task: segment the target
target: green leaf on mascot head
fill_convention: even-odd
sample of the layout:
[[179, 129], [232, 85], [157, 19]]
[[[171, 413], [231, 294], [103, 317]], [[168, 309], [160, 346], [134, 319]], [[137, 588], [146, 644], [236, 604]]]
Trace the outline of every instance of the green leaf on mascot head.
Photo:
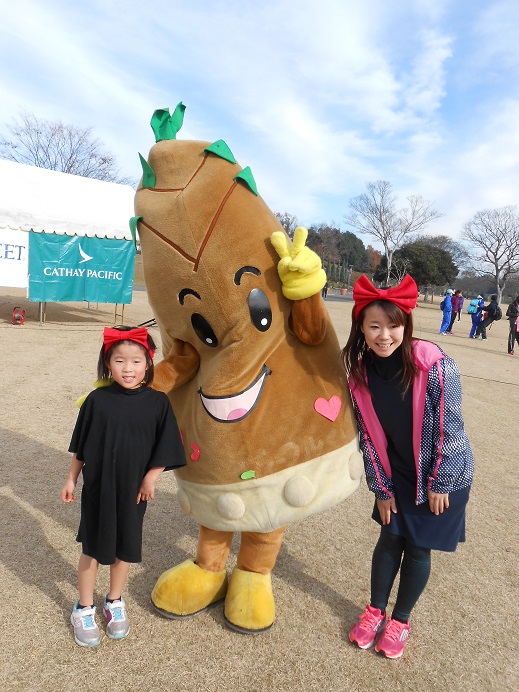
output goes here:
[[155, 188], [156, 176], [153, 170], [146, 160], [142, 156], [139, 152], [140, 161], [143, 171], [142, 188]]
[[132, 237], [134, 244], [135, 247], [137, 247], [137, 240], [136, 236], [137, 232], [137, 228], [138, 222], [142, 220], [143, 216], [136, 216], [129, 219], [129, 225]]
[[258, 196], [258, 193], [256, 183], [250, 168], [248, 166], [242, 170], [233, 180], [236, 182], [240, 180], [245, 183], [254, 195]]
[[174, 113], [170, 116], [169, 108], [163, 109], [158, 109], [154, 112], [150, 123], [154, 133], [156, 142], [167, 140], [174, 140], [183, 123], [185, 107], [181, 101], [176, 107]]
[[220, 139], [207, 147], [204, 151], [212, 153], [236, 165], [236, 160], [229, 147], [224, 140]]

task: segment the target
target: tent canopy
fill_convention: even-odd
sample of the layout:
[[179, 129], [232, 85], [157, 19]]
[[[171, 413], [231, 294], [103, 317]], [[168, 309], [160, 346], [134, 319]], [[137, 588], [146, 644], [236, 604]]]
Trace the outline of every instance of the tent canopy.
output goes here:
[[123, 239], [132, 240], [129, 221], [133, 214], [134, 189], [130, 186], [111, 183], [22, 164], [6, 160], [0, 160], [0, 229], [6, 229], [53, 233], [60, 235]]

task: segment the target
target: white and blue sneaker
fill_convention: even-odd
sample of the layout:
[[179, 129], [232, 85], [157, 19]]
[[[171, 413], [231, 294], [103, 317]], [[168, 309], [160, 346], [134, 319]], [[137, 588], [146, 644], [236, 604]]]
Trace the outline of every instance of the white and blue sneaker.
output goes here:
[[123, 599], [114, 600], [113, 602], [108, 602], [105, 597], [105, 601], [103, 607], [103, 612], [107, 623], [106, 630], [107, 636], [111, 639], [124, 639], [129, 633], [130, 628], [125, 603]]
[[92, 647], [97, 646], [100, 642], [100, 632], [95, 621], [95, 616], [96, 610], [95, 606], [83, 608], [79, 608], [79, 601], [77, 601], [71, 613], [70, 620], [74, 628], [74, 637], [75, 641], [79, 646], [86, 647]]

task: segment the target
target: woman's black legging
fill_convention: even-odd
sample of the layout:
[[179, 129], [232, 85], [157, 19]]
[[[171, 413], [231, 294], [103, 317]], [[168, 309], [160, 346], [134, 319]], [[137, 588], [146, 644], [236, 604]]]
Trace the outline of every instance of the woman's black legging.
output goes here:
[[371, 579], [371, 606], [385, 612], [393, 584], [397, 574], [400, 570], [400, 578], [396, 601], [392, 617], [402, 622], [408, 622], [412, 610], [426, 586], [430, 575], [431, 559], [431, 549], [422, 548], [410, 543], [403, 537], [391, 534], [386, 531], [382, 531], [373, 553]]

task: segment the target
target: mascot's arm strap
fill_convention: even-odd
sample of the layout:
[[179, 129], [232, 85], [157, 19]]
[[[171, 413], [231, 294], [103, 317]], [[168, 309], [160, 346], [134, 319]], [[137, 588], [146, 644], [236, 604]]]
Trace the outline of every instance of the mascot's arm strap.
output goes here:
[[199, 369], [199, 355], [195, 348], [189, 343], [178, 339], [174, 339], [172, 347], [166, 357], [155, 367], [152, 388], [166, 393], [180, 386], [191, 379]]

